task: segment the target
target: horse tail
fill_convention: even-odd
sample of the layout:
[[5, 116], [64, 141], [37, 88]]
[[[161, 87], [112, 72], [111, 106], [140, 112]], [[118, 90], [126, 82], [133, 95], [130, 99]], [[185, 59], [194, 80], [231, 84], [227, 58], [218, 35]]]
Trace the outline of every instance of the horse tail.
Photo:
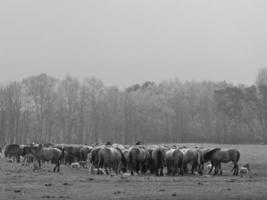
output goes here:
[[102, 153], [100, 152], [99, 151], [98, 160], [98, 168], [103, 168], [104, 161], [104, 157]]
[[125, 156], [121, 150], [120, 148], [115, 148], [120, 152], [121, 156], [121, 162], [124, 168], [124, 169], [121, 171], [126, 172], [127, 168], [127, 160]]
[[236, 162], [238, 162], [240, 158], [240, 153], [241, 152], [237, 151], [237, 158]]
[[201, 154], [198, 150], [197, 152], [197, 163], [200, 167], [201, 163]]
[[157, 169], [161, 168], [162, 167], [164, 163], [163, 162], [163, 157], [162, 152], [163, 151], [159, 150], [157, 152]]
[[125, 155], [123, 153], [120, 148], [115, 148], [120, 152], [121, 156], [121, 160], [123, 164], [126, 164], [127, 162]]
[[129, 170], [132, 170], [133, 172], [133, 156], [131, 150], [129, 153], [129, 161], [128, 162]]
[[132, 165], [133, 160], [133, 156], [131, 150], [129, 153], [129, 164]]
[[236, 169], [236, 175], [238, 175], [239, 165], [238, 167], [238, 162], [240, 158], [240, 153], [241, 152], [237, 151], [237, 157], [235, 169]]
[[198, 149], [197, 152], [197, 158], [198, 156], [197, 161], [197, 166], [198, 164], [197, 168], [198, 166], [198, 171], [200, 174], [201, 176], [202, 174], [202, 155], [200, 151]]
[[181, 151], [182, 155], [181, 153], [182, 157], [181, 161], [180, 174], [183, 175], [184, 173], [184, 166], [185, 160], [184, 155]]
[[131, 150], [129, 154], [129, 162], [132, 167], [137, 168], [138, 168], [137, 164], [138, 165], [137, 161], [138, 163], [137, 156], [138, 154], [139, 156], [140, 150], [137, 148], [135, 148]]

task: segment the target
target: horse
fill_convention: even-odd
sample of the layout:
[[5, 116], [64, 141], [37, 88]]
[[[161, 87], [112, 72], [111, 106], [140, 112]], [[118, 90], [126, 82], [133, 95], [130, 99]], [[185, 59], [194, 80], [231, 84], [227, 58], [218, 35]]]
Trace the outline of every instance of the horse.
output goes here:
[[[220, 176], [221, 175], [222, 175], [221, 163], [225, 163], [232, 162], [233, 164], [233, 170], [232, 168], [233, 175], [237, 176], [238, 174], [238, 162], [240, 158], [240, 153], [237, 149], [222, 150], [219, 148], [214, 148], [205, 154], [204, 157], [205, 160], [209, 160], [214, 167], [215, 165], [215, 170], [214, 175], [217, 175], [219, 171]], [[210, 172], [212, 170], [211, 168]]]
[[165, 162], [166, 152], [165, 148], [161, 147], [163, 146], [159, 146], [155, 148], [152, 152], [152, 160], [154, 168], [154, 172], [156, 176], [163, 176], [163, 170]]
[[133, 175], [135, 171], [138, 175], [140, 170], [142, 170], [140, 171], [144, 173], [147, 171], [148, 167], [149, 160], [150, 156], [148, 151], [144, 148], [142, 148], [138, 146], [132, 146], [127, 153], [128, 155], [128, 166], [132, 176]]
[[89, 152], [93, 149], [92, 148], [91, 146], [86, 146], [88, 145], [81, 147], [80, 150], [80, 157], [81, 161], [86, 161], [88, 153], [91, 153]]
[[65, 164], [69, 164], [69, 165], [73, 162], [79, 162], [81, 159], [80, 149], [83, 147], [79, 145], [70, 145], [68, 146], [63, 147], [64, 154], [64, 158]]
[[183, 167], [184, 171], [188, 171], [189, 170], [187, 168], [189, 163], [191, 166], [191, 174], [194, 174], [195, 171], [197, 171], [199, 175], [202, 175], [202, 161], [201, 163], [202, 156], [201, 151], [200, 151], [196, 149], [183, 148], [179, 150], [183, 153], [184, 163]]
[[183, 153], [178, 149], [171, 149], [166, 152], [166, 158], [167, 174], [170, 175], [176, 175], [176, 174], [179, 168], [180, 175], [183, 175], [183, 157]]
[[25, 165], [25, 166], [29, 164], [29, 163], [33, 163], [34, 159], [34, 157], [30, 151], [30, 148], [34, 145], [24, 145], [23, 147], [22, 156], [24, 157], [23, 161], [23, 165]]
[[209, 151], [211, 150], [203, 147], [196, 147], [196, 150], [200, 152], [200, 157], [201, 155], [200, 159], [202, 171], [204, 171], [204, 163], [208, 161], [205, 161], [204, 156], [208, 151]]
[[23, 146], [16, 144], [10, 144], [6, 145], [3, 149], [3, 156], [7, 158], [15, 158], [18, 163], [20, 163], [20, 156], [22, 155], [23, 151]]
[[100, 146], [94, 146], [91, 151], [88, 155], [88, 159], [92, 166], [98, 169], [99, 169], [99, 158], [98, 153], [101, 149], [105, 147], [106, 146], [102, 145]]
[[63, 156], [62, 151], [57, 148], [50, 147], [46, 148], [41, 145], [43, 144], [41, 144], [37, 146], [32, 146], [29, 148], [28, 149], [31, 154], [37, 159], [40, 167], [41, 167], [41, 161], [51, 161], [55, 163], [56, 164], [54, 168], [53, 167], [53, 172], [55, 172], [57, 170], [58, 173], [60, 169], [60, 161], [62, 157]]
[[[113, 169], [116, 174], [122, 169], [124, 173], [126, 170], [126, 157], [125, 159], [124, 155], [120, 149], [110, 146], [105, 146], [105, 147], [100, 149], [98, 153], [99, 158], [98, 159], [98, 166], [105, 169], [106, 174], [109, 174], [108, 169]], [[122, 165], [125, 166], [121, 168]]]

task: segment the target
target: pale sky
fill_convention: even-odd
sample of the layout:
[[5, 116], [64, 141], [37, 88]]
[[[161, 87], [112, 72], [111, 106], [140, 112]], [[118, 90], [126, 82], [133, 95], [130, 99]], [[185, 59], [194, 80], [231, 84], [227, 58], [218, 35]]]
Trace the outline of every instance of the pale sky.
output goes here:
[[108, 85], [116, 85], [123, 87], [148, 80], [157, 82], [178, 78], [182, 80], [205, 80], [220, 81], [225, 80], [229, 82], [249, 84], [254, 83], [258, 70], [263, 67], [267, 67], [267, 0], [261, 0], [132, 0], [80, 0], [6, 0], [0, 2], [0, 83], [23, 79], [43, 72], [61, 79], [67, 74], [80, 78], [95, 76]]

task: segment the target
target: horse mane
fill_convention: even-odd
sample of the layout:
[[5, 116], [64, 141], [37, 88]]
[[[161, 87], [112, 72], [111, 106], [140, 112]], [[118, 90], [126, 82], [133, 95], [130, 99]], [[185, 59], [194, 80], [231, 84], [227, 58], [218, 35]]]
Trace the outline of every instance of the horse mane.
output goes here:
[[222, 149], [220, 148], [215, 148], [211, 150], [206, 153], [205, 152], [204, 159], [206, 160], [210, 160], [211, 156], [216, 152]]

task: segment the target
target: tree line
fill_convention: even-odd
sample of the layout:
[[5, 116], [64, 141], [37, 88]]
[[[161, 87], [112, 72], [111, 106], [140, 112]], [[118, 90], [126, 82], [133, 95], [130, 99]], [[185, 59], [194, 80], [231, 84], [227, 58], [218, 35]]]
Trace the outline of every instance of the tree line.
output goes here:
[[95, 78], [87, 78], [82, 81], [68, 75], [61, 81], [46, 74], [41, 74], [29, 77], [19, 82], [14, 82], [0, 86], [0, 141], [2, 145], [8, 143], [45, 143], [49, 142], [56, 143], [77, 143], [84, 144], [99, 143], [107, 141], [130, 144], [140, 141], [144, 143], [195, 142], [230, 143], [267, 143], [267, 69], [261, 69], [256, 79], [255, 84], [250, 86], [242, 85], [235, 85], [225, 82], [214, 82], [208, 81], [198, 82], [192, 81], [182, 82], [178, 80], [165, 81], [158, 84], [148, 81], [141, 84], [136, 84], [122, 90], [115, 86], [106, 86], [102, 81]]

